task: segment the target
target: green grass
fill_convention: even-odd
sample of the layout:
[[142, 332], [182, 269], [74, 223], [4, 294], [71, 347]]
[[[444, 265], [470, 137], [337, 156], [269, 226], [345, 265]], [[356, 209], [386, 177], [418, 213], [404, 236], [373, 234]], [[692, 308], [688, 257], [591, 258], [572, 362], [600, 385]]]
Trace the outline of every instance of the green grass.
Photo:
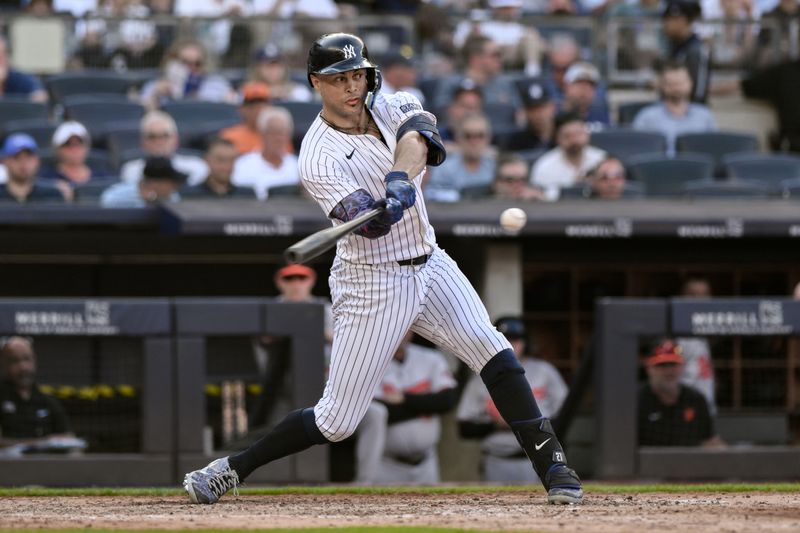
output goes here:
[[[541, 491], [541, 486], [449, 486], [427, 487], [361, 487], [339, 486], [305, 487], [265, 487], [239, 488], [242, 495], [284, 495], [289, 494], [312, 495], [349, 494], [383, 495], [398, 494], [471, 494], [475, 493], [490, 494], [495, 493]], [[588, 494], [683, 493], [718, 493], [759, 492], [800, 493], [800, 483], [754, 483], [640, 484], [636, 483], [617, 484], [588, 483], [584, 488]], [[179, 488], [57, 488], [23, 487], [21, 488], [0, 488], [0, 497], [39, 496], [43, 497], [66, 496], [176, 496], [185, 494]]]

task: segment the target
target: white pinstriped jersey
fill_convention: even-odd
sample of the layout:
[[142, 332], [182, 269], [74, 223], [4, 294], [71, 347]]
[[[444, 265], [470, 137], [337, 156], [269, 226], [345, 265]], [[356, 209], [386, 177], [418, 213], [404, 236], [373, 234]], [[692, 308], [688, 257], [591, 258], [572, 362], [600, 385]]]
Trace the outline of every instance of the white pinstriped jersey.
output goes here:
[[[352, 135], [341, 132], [329, 126], [318, 116], [305, 135], [299, 154], [300, 175], [304, 186], [328, 216], [341, 200], [359, 189], [365, 189], [376, 200], [385, 197], [385, 176], [393, 166], [397, 131], [404, 122], [414, 115], [423, 114], [435, 121], [435, 117], [424, 110], [417, 99], [411, 94], [400, 92], [393, 95], [376, 94], [371, 113], [384, 138], [385, 143], [372, 135]], [[351, 263], [377, 264], [409, 259], [432, 253], [436, 243], [434, 231], [429, 222], [422, 196], [421, 184], [423, 172], [411, 178], [416, 189], [418, 201], [405, 212], [402, 220], [392, 226], [389, 234], [374, 240], [352, 234], [337, 243], [337, 256]], [[334, 219], [332, 224], [337, 225], [342, 221]]]
[[[454, 261], [436, 245], [434, 232], [428, 220], [421, 189], [422, 173], [411, 178], [417, 191], [417, 200], [398, 223], [392, 225], [388, 234], [372, 239], [354, 234], [339, 240], [329, 282], [331, 291], [334, 332], [329, 375], [322, 397], [314, 408], [316, 424], [326, 439], [335, 442], [344, 439], [356, 430], [395, 352], [410, 329], [456, 355], [478, 373], [496, 353], [511, 347], [505, 337], [494, 328], [480, 299]], [[421, 113], [436, 121], [424, 111], [416, 98], [406, 93], [376, 95], [371, 113], [385, 141], [370, 135], [349, 135], [330, 127], [318, 116], [304, 137], [299, 156], [300, 175], [304, 185], [328, 216], [343, 199], [361, 188], [377, 199], [385, 197], [385, 176], [394, 166], [397, 130], [408, 119]], [[423, 256], [430, 255], [426, 263], [414, 265], [400, 265], [396, 262]]]

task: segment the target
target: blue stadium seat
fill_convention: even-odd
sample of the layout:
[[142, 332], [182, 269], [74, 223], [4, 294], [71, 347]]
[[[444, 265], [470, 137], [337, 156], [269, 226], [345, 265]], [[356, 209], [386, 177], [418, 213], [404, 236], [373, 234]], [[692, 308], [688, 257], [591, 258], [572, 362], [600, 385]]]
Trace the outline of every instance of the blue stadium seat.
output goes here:
[[294, 136], [293, 141], [296, 149], [299, 149], [300, 143], [311, 125], [321, 110], [321, 104], [317, 102], [301, 102], [279, 101], [274, 104], [288, 110], [292, 117], [294, 124]]
[[783, 197], [792, 199], [796, 200], [800, 199], [800, 179], [792, 179], [790, 180], [786, 180], [781, 183], [781, 189]]
[[626, 162], [630, 157], [646, 154], [665, 154], [666, 148], [666, 139], [662, 133], [637, 131], [626, 129], [605, 129], [591, 134], [590, 144], [602, 149]]
[[472, 186], [463, 187], [460, 191], [460, 199], [477, 199], [488, 198], [492, 196], [492, 185], [474, 185]]
[[676, 140], [676, 149], [678, 153], [686, 152], [707, 154], [714, 158], [715, 170], [718, 176], [724, 175], [725, 168], [722, 159], [725, 155], [735, 153], [758, 152], [759, 148], [758, 139], [753, 135], [748, 133], [726, 132], [704, 132], [679, 135]]
[[484, 113], [488, 119], [493, 132], [498, 134], [510, 131], [516, 129], [516, 109], [512, 104], [498, 103], [484, 103]]
[[627, 165], [628, 175], [631, 180], [643, 184], [646, 197], [677, 196], [682, 196], [684, 184], [690, 181], [713, 178], [714, 159], [706, 154], [680, 154], [673, 158], [669, 158], [663, 155], [645, 155], [631, 158]]
[[635, 101], [631, 102], [627, 102], [619, 104], [617, 113], [618, 117], [618, 124], [621, 126], [626, 126], [632, 124], [633, 121], [638, 113], [644, 108], [655, 103], [655, 101]]
[[162, 106], [162, 110], [172, 116], [181, 131], [187, 131], [191, 128], [201, 123], [214, 122], [220, 123], [226, 121], [230, 124], [234, 124], [241, 121], [237, 105], [218, 102], [188, 101], [176, 101], [167, 103]]
[[40, 148], [49, 147], [51, 143], [53, 134], [56, 126], [46, 119], [28, 119], [24, 120], [19, 120], [7, 121], [3, 126], [2, 130], [3, 138], [12, 133], [24, 132], [32, 136], [36, 141]]
[[800, 156], [785, 154], [727, 154], [722, 159], [728, 176], [732, 178], [754, 180], [766, 184], [775, 191], [779, 191], [782, 182], [800, 177]]
[[730, 179], [726, 180], [703, 179], [691, 181], [684, 184], [684, 195], [689, 198], [767, 198], [770, 194], [770, 190], [767, 185], [749, 180]]
[[45, 80], [45, 84], [53, 100], [62, 102], [65, 97], [72, 95], [92, 93], [100, 93], [126, 95], [133, 82], [128, 77], [112, 72], [114, 71], [87, 71], [54, 75]]
[[145, 110], [139, 103], [119, 101], [121, 102], [94, 102], [78, 103], [65, 106], [65, 116], [70, 119], [76, 120], [84, 124], [92, 136], [94, 146], [102, 148], [106, 146], [106, 138], [109, 132], [115, 129], [120, 121], [126, 121], [135, 122], [140, 120], [144, 114]]
[[0, 128], [4, 129], [5, 123], [9, 121], [38, 119], [45, 120], [48, 118], [48, 108], [44, 103], [31, 102], [26, 99], [6, 98], [0, 99]]
[[300, 197], [302, 194], [302, 189], [300, 185], [293, 184], [291, 185], [287, 185], [272, 187], [268, 189], [268, 198]]
[[[560, 189], [559, 200], [587, 199], [591, 199], [591, 189], [587, 184], [565, 187]], [[644, 188], [641, 184], [628, 181], [625, 186], [622, 196], [622, 199], [635, 199], [644, 197]]]

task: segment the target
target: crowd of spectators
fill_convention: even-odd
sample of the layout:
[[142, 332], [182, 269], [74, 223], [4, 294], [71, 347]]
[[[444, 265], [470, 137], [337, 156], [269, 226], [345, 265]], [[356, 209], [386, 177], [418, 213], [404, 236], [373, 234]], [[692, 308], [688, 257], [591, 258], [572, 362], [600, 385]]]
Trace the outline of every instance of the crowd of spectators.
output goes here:
[[[43, 201], [99, 201], [103, 205], [117, 205], [119, 193], [139, 206], [154, 200], [196, 197], [243, 197], [245, 188], [264, 201], [273, 187], [281, 194], [302, 194], [295, 156], [316, 97], [306, 83], [302, 60], [305, 40], [325, 30], [348, 30], [358, 15], [402, 14], [414, 22], [415, 38], [388, 25], [366, 39], [384, 75], [383, 92], [409, 91], [438, 117], [441, 134], [448, 147], [448, 160], [425, 175], [424, 192], [430, 201], [453, 202], [471, 198], [498, 196], [535, 201], [554, 201], [564, 198], [620, 199], [647, 196], [647, 190], [627, 177], [631, 156], [653, 151], [634, 145], [610, 146], [601, 141], [602, 133], [630, 129], [663, 135], [663, 158], [681, 157], [680, 135], [718, 131], [708, 95], [738, 88], [713, 82], [713, 67], [746, 58], [763, 65], [763, 47], [793, 50], [798, 43], [784, 43], [787, 25], [800, 14], [797, 0], [703, 0], [638, 0], [444, 0], [414, 7], [401, 2], [361, 2], [254, 0], [22, 0], [0, 2], [0, 10], [42, 17], [54, 14], [75, 16], [68, 50], [67, 71], [132, 75], [127, 94], [99, 95], [89, 83], [84, 95], [100, 104], [123, 101], [141, 106], [140, 123], [110, 118], [99, 126], [73, 112], [70, 101], [50, 85], [50, 77], [15, 68], [9, 38], [0, 38], [0, 101], [22, 99], [47, 105], [47, 118], [34, 125], [42, 132], [43, 121], [53, 127], [50, 139], [37, 136], [30, 121], [0, 120], [3, 164], [0, 168], [0, 197], [23, 203]], [[603, 57], [586, 48], [585, 26], [539, 26], [522, 15], [562, 17], [638, 17], [660, 26], [653, 84], [659, 96], [630, 120], [616, 119], [610, 101], [611, 80], [603, 77]], [[744, 77], [742, 92], [771, 102], [782, 111], [774, 146], [794, 149], [795, 114], [780, 89], [768, 91], [770, 79], [790, 79], [794, 67], [785, 65]], [[189, 123], [173, 110], [175, 103], [194, 103], [238, 111], [239, 120], [210, 115], [203, 123], [203, 106]], [[116, 131], [138, 129], [139, 144], [115, 151]], [[164, 195], [138, 183], [158, 179], [152, 172], [163, 173], [174, 186]], [[638, 33], [631, 49], [643, 49], [651, 24]], [[526, 183], [513, 184], [508, 167], [517, 175], [524, 165], [529, 175]], [[771, 18], [781, 21], [777, 32], [771, 22], [760, 29], [749, 22]], [[262, 29], [247, 20], [254, 15], [273, 18]], [[168, 16], [195, 17], [189, 30]], [[725, 174], [715, 159], [716, 178]], [[435, 32], [429, 17], [440, 18]], [[764, 188], [764, 196], [783, 192]], [[722, 26], [707, 20], [726, 19]]]

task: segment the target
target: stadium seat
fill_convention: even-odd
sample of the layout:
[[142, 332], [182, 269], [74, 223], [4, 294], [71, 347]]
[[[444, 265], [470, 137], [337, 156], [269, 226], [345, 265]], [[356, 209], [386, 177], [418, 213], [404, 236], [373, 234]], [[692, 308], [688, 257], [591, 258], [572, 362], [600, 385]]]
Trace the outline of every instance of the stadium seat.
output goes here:
[[311, 125], [318, 115], [321, 109], [321, 104], [317, 102], [299, 102], [279, 101], [274, 104], [288, 110], [293, 118], [294, 126], [293, 144], [295, 148], [295, 151], [299, 151], [302, 140]]
[[619, 104], [618, 109], [618, 125], [625, 126], [632, 124], [633, 121], [638, 113], [644, 108], [657, 102], [654, 101], [635, 101], [633, 102], [628, 102]]
[[783, 197], [787, 198], [796, 199], [794, 200], [800, 199], [800, 179], [793, 179], [789, 180], [786, 180], [781, 183], [781, 189]]
[[474, 185], [465, 187], [460, 190], [460, 198], [465, 200], [472, 199], [477, 199], [488, 198], [492, 196], [492, 185]]
[[626, 162], [630, 157], [646, 154], [655, 154], [664, 155], [666, 148], [666, 139], [662, 133], [637, 131], [627, 129], [609, 129], [591, 133], [590, 144], [602, 149]]
[[75, 196], [74, 201], [77, 203], [97, 203], [103, 192], [109, 187], [119, 182], [116, 180], [108, 180], [102, 179], [100, 180], [93, 180], [86, 184], [74, 185], [73, 188]]
[[141, 105], [131, 102], [91, 102], [73, 104], [65, 106], [65, 114], [67, 118], [78, 121], [85, 125], [92, 136], [94, 147], [106, 147], [106, 135], [115, 129], [120, 121], [140, 121], [145, 111]]
[[133, 82], [127, 77], [110, 71], [100, 71], [94, 72], [89, 71], [76, 73], [68, 73], [51, 76], [45, 80], [45, 84], [53, 100], [63, 102], [64, 98], [72, 95], [92, 93], [101, 93], [121, 95], [126, 95]]
[[683, 194], [683, 185], [690, 181], [704, 179], [711, 179], [713, 175], [714, 161], [712, 157], [705, 154], [680, 154], [673, 158], [669, 158], [663, 155], [645, 155], [631, 158], [627, 163], [628, 174], [630, 179], [642, 184], [647, 197], [672, 196], [679, 196]]
[[141, 152], [141, 134], [138, 126], [134, 127], [132, 126], [127, 128], [114, 129], [108, 132], [106, 143], [109, 154], [110, 165], [114, 168], [119, 168], [123, 161], [123, 154], [134, 150]]
[[529, 166], [532, 167], [535, 162], [544, 154], [548, 151], [546, 148], [538, 148], [534, 149], [513, 152], [524, 159], [525, 159]]
[[727, 174], [730, 178], [753, 180], [766, 184], [774, 190], [780, 190], [781, 183], [791, 179], [800, 178], [800, 156], [785, 154], [726, 154], [722, 159]]
[[[590, 199], [591, 197], [591, 188], [587, 185], [577, 185], [566, 187], [560, 189], [559, 200]], [[644, 197], [644, 189], [642, 184], [628, 181], [625, 186], [622, 196], [622, 199], [632, 199]]]
[[723, 156], [734, 153], [755, 152], [759, 151], [758, 139], [753, 135], [748, 133], [726, 132], [704, 132], [679, 135], [676, 140], [676, 149], [678, 153], [690, 152], [707, 154], [714, 158], [715, 172], [718, 176], [724, 175]]
[[417, 85], [424, 96], [426, 100], [426, 106], [430, 107], [433, 103], [440, 85], [442, 78], [440, 77], [428, 77], [419, 79]]
[[24, 132], [32, 136], [36, 141], [40, 148], [49, 147], [52, 140], [52, 136], [56, 126], [46, 119], [28, 119], [24, 120], [15, 120], [6, 122], [3, 126], [2, 130], [3, 138], [12, 133]]
[[190, 124], [183, 123], [178, 125], [179, 129], [180, 145], [185, 148], [195, 149], [205, 151], [209, 138], [219, 135], [220, 131], [235, 124], [228, 120], [212, 121]]
[[26, 100], [11, 98], [0, 99], [0, 128], [4, 128], [5, 123], [9, 121], [38, 119], [45, 120], [48, 118], [48, 109], [46, 105], [42, 103], [31, 102]]
[[302, 189], [300, 185], [293, 184], [291, 185], [287, 185], [279, 186], [268, 188], [268, 198], [289, 197], [300, 197], [302, 194]]
[[181, 126], [206, 122], [215, 122], [230, 121], [231, 125], [241, 121], [237, 106], [231, 104], [216, 102], [192, 101], [176, 101], [167, 103], [162, 106], [162, 110], [171, 115], [181, 130]]
[[769, 196], [770, 190], [767, 185], [749, 180], [730, 179], [726, 180], [703, 179], [691, 181], [684, 184], [684, 195], [689, 198], [764, 198]]
[[502, 133], [517, 129], [516, 120], [516, 109], [514, 105], [503, 103], [484, 103], [484, 113], [489, 120], [493, 133]]

